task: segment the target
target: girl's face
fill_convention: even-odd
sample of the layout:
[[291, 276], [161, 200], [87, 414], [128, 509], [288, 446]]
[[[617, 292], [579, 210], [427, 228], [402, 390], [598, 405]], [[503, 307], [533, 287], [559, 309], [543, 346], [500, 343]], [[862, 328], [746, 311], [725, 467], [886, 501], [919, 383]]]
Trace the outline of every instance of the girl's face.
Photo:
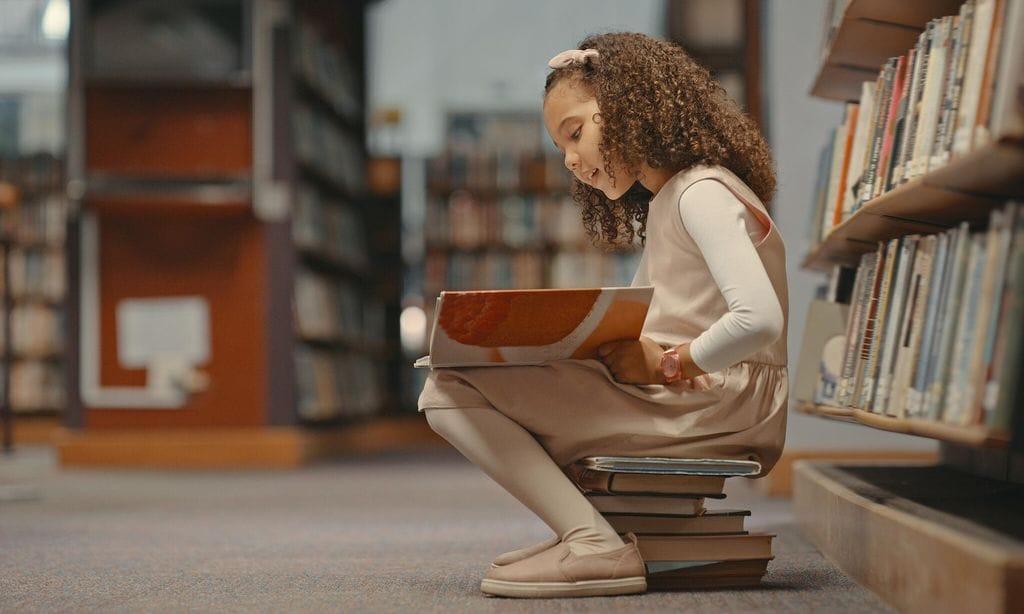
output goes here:
[[545, 96], [543, 114], [545, 126], [555, 145], [564, 155], [565, 166], [582, 182], [602, 191], [609, 200], [618, 200], [631, 187], [635, 180], [624, 166], [612, 160], [611, 169], [615, 176], [614, 183], [605, 171], [603, 157], [600, 151], [601, 133], [599, 110], [596, 99], [579, 86], [575, 86], [566, 80], [562, 80]]

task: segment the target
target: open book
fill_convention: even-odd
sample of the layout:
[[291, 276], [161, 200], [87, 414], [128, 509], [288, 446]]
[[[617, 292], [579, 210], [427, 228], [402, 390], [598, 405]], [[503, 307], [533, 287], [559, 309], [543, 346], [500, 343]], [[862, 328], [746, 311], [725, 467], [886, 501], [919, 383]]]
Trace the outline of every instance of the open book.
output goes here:
[[541, 364], [552, 360], [597, 358], [597, 347], [609, 341], [639, 338], [653, 294], [653, 286], [572, 289], [488, 290], [484, 291], [442, 292], [437, 300], [430, 340], [430, 354], [416, 361], [416, 367], [455, 367]]

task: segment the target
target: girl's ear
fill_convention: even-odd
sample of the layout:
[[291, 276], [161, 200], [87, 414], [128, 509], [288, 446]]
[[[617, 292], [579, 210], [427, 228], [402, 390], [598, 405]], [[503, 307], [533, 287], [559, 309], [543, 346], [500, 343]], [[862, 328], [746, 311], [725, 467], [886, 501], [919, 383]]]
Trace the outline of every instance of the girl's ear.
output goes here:
[[595, 112], [592, 116], [592, 121], [595, 123], [601, 123], [602, 118], [600, 112]]

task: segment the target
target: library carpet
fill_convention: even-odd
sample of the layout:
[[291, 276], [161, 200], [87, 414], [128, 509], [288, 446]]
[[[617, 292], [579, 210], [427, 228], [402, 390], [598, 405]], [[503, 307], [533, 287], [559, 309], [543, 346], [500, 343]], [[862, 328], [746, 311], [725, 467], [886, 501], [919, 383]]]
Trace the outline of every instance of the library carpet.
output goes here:
[[0, 611], [151, 611], [372, 612], [591, 611], [782, 612], [889, 612], [874, 595], [847, 578], [808, 543], [794, 526], [789, 501], [763, 498], [745, 482], [727, 483], [730, 505], [751, 509], [750, 530], [776, 532], [775, 557], [761, 588], [644, 594], [635, 596], [534, 601], [489, 598], [478, 592], [479, 580], [495, 554], [546, 538], [550, 532], [524, 508], [461, 457], [438, 450], [355, 458], [288, 471], [211, 472], [172, 472], [105, 470], [60, 470], [49, 447], [21, 448], [9, 457], [0, 453]]

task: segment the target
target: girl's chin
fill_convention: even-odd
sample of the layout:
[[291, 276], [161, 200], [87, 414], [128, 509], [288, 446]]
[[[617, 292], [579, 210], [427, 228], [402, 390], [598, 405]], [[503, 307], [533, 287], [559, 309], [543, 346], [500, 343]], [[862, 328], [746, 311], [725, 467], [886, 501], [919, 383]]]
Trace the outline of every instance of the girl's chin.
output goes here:
[[607, 199], [614, 201], [620, 199], [629, 189], [622, 189], [618, 187], [614, 187], [606, 188], [603, 187], [598, 189], [603, 192]]

